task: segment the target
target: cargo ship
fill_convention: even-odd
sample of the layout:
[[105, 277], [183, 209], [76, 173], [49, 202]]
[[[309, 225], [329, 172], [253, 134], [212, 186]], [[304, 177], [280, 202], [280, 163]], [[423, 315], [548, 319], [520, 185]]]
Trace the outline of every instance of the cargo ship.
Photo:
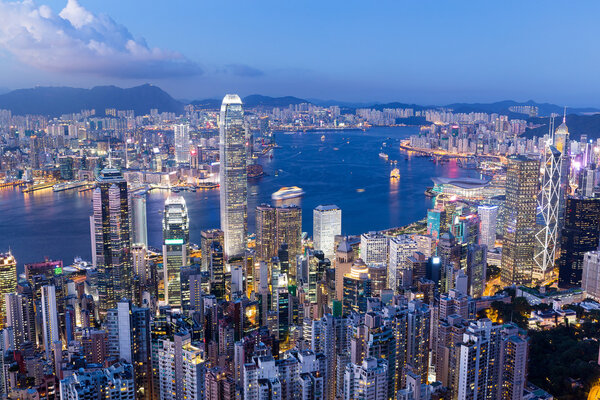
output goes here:
[[276, 192], [275, 192], [271, 195], [272, 200], [282, 200], [300, 197], [305, 193], [302, 189], [296, 186], [292, 186], [294, 187], [283, 187]]
[[257, 178], [262, 176], [265, 174], [263, 168], [260, 164], [252, 164], [247, 166], [247, 174], [248, 178]]

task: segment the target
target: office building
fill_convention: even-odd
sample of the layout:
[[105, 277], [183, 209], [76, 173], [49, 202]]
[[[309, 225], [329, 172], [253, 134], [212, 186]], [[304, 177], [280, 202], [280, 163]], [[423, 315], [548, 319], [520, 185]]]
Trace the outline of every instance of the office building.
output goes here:
[[209, 257], [211, 248], [213, 243], [216, 242], [222, 245], [224, 240], [223, 232], [219, 229], [214, 229], [210, 230], [205, 230], [201, 231], [201, 239], [202, 267], [202, 271], [208, 271], [210, 263]]
[[533, 278], [537, 280], [543, 280], [550, 273], [554, 266], [558, 244], [559, 230], [559, 212], [561, 191], [562, 155], [554, 146], [547, 144], [546, 147], [542, 165], [542, 179], [538, 205], [538, 223], [536, 235], [534, 261]]
[[369, 271], [366, 265], [355, 262], [351, 268], [350, 273], [343, 275], [343, 297], [342, 301], [343, 309], [343, 314], [345, 315], [352, 311], [357, 312], [367, 312], [367, 298], [372, 295], [372, 282], [369, 276]]
[[581, 284], [584, 256], [586, 252], [598, 249], [600, 238], [600, 199], [569, 197], [566, 204], [564, 227], [561, 236], [560, 257], [558, 261], [559, 271], [559, 287], [579, 287]]
[[508, 163], [506, 181], [506, 199], [505, 206], [507, 215], [505, 220], [503, 249], [501, 263], [501, 281], [503, 285], [520, 284], [527, 284], [531, 283], [533, 271], [534, 257], [537, 199], [539, 183], [539, 161], [522, 156], [510, 156]]
[[223, 100], [220, 115], [220, 213], [221, 229], [224, 234], [223, 248], [226, 259], [239, 257], [243, 256], [246, 249], [247, 215], [247, 190], [246, 145], [242, 102], [238, 95], [227, 94]]
[[187, 124], [175, 124], [174, 127], [175, 156], [175, 161], [179, 164], [189, 164], [190, 160], [190, 143], [189, 134], [190, 126]]
[[338, 207], [334, 205], [318, 205], [313, 211], [313, 248], [324, 252], [326, 258], [334, 259], [335, 254], [335, 235], [341, 235], [342, 210]]
[[97, 268], [98, 278], [99, 311], [103, 316], [107, 310], [116, 306], [116, 302], [123, 298], [132, 298], [132, 286], [131, 279], [133, 275], [130, 250], [131, 246], [129, 203], [127, 188], [127, 183], [118, 169], [106, 168], [101, 171], [92, 195], [93, 209], [93, 214], [90, 219], [92, 236], [92, 255], [93, 265]]
[[491, 205], [483, 205], [477, 207], [477, 212], [479, 216], [479, 244], [487, 246], [488, 249], [492, 249], [495, 247], [498, 212], [499, 207]]
[[360, 249], [360, 258], [367, 264], [386, 264], [388, 261], [388, 238], [382, 234], [377, 232], [369, 232], [361, 234]]
[[35, 341], [35, 327], [32, 323], [34, 319], [31, 299], [19, 293], [8, 293], [4, 295], [6, 311], [6, 322], [5, 327], [11, 329], [15, 349], [21, 350], [26, 343], [33, 342]]
[[181, 269], [189, 264], [189, 223], [187, 210], [185, 199], [180, 196], [170, 196], [165, 202], [165, 207], [163, 219], [163, 262], [165, 297], [165, 303], [177, 308], [182, 306], [181, 285]]
[[6, 316], [6, 312], [5, 295], [14, 292], [17, 285], [17, 268], [16, 261], [13, 255], [10, 253], [0, 253], [0, 327], [4, 327]]
[[335, 274], [336, 296], [337, 300], [342, 300], [343, 296], [343, 275], [350, 273], [351, 268], [354, 261], [354, 253], [352, 248], [348, 243], [347, 239], [343, 239], [340, 243], [338, 247], [336, 252], [335, 263]]
[[288, 254], [290, 263], [290, 278], [293, 283], [297, 279], [296, 265], [296, 256], [302, 254], [302, 244], [301, 240], [302, 230], [302, 213], [301, 208], [295, 205], [274, 206], [264, 204], [256, 207], [256, 256], [258, 260], [267, 261], [276, 256], [278, 251], [283, 244], [287, 245]]

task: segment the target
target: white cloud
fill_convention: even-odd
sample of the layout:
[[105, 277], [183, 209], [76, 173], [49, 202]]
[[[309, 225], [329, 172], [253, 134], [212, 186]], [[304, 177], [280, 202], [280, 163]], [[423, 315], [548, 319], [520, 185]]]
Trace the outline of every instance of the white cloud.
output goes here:
[[95, 15], [80, 5], [77, 0], [70, 0], [62, 11], [56, 15], [47, 5], [38, 6], [33, 0], [7, 1], [0, 0], [0, 47], [12, 54], [21, 62], [43, 70], [67, 73], [83, 73], [116, 78], [160, 78], [195, 75], [203, 72], [199, 66], [179, 53], [173, 51], [149, 47], [143, 39], [134, 38], [125, 26], [118, 24], [108, 16], [103, 14]]

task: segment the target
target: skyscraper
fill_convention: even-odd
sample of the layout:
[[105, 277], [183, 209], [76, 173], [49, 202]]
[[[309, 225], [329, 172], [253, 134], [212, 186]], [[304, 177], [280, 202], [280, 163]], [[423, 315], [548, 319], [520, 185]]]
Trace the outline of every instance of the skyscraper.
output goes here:
[[[391, 289], [395, 292], [399, 285], [406, 284], [409, 286], [412, 285], [412, 276], [409, 283], [403, 276], [409, 268], [407, 261], [417, 249], [417, 243], [407, 235], [400, 235], [389, 239], [389, 255], [388, 272], [387, 287]], [[362, 236], [361, 238], [361, 257], [362, 255]]]
[[133, 275], [130, 250], [131, 244], [129, 206], [127, 183], [119, 170], [111, 168], [104, 168], [97, 180], [97, 184], [93, 192], [93, 214], [90, 219], [92, 236], [92, 258], [98, 272], [98, 283], [99, 309], [102, 315], [110, 308], [114, 307], [117, 301], [124, 297], [132, 299], [132, 290], [131, 279]]
[[190, 151], [189, 132], [189, 128], [190, 128], [188, 124], [175, 124], [174, 127], [175, 155], [175, 159], [178, 164], [186, 163], [186, 164], [190, 162]]
[[226, 258], [242, 257], [246, 248], [247, 214], [247, 180], [246, 157], [246, 146], [242, 102], [238, 95], [227, 94], [223, 99], [220, 116], [220, 207], [221, 229], [224, 234], [224, 243], [223, 247]]
[[497, 222], [498, 214], [498, 206], [488, 205], [482, 205], [477, 207], [477, 212], [479, 216], [480, 226], [479, 244], [486, 245], [488, 249], [492, 249], [495, 247], [496, 235]]
[[553, 269], [558, 241], [559, 211], [561, 191], [562, 155], [554, 146], [547, 144], [542, 166], [542, 181], [539, 199], [539, 222], [536, 235], [533, 276], [536, 279], [542, 280]]
[[560, 256], [558, 263], [559, 267], [559, 287], [571, 287], [580, 286], [582, 277], [584, 253], [598, 249], [600, 237], [600, 199], [569, 197], [567, 200], [565, 214], [565, 221], [561, 237]]
[[163, 221], [163, 262], [165, 297], [165, 303], [175, 307], [181, 307], [181, 269], [189, 264], [189, 224], [186, 204], [184, 198], [180, 196], [170, 196], [165, 202], [165, 207]]
[[148, 248], [147, 225], [147, 219], [146, 194], [136, 194], [131, 197], [132, 209], [132, 244], [141, 244]]
[[342, 212], [340, 208], [334, 205], [318, 205], [313, 211], [313, 233], [314, 249], [323, 251], [326, 257], [332, 259], [335, 254], [335, 235], [341, 235], [341, 222]]
[[370, 264], [374, 263], [379, 264], [384, 264], [388, 262], [388, 238], [384, 235], [378, 232], [370, 232], [361, 234], [360, 249], [360, 257], [365, 263]]
[[566, 108], [565, 110], [565, 114], [561, 125], [556, 130], [554, 134], [554, 147], [561, 153], [562, 163], [561, 161], [560, 184], [559, 202], [558, 209], [558, 240], [560, 240], [560, 235], [562, 234], [562, 230], [565, 213], [566, 202], [569, 191], [569, 173], [571, 164], [570, 161], [570, 149], [569, 132], [566, 123]]
[[17, 270], [16, 261], [13, 255], [10, 253], [0, 253], [0, 327], [4, 329], [4, 324], [6, 313], [5, 295], [14, 292], [17, 284]]
[[504, 229], [504, 239], [501, 263], [501, 282], [506, 285], [517, 284], [529, 284], [532, 278], [535, 237], [536, 212], [539, 181], [539, 160], [522, 156], [510, 156], [508, 163], [506, 181], [506, 218]]
[[58, 317], [55, 286], [51, 285], [41, 287], [42, 300], [41, 298], [42, 310], [42, 317], [43, 343], [47, 361], [48, 360], [52, 360], [52, 352], [54, 343], [59, 341], [59, 332]]
[[297, 278], [296, 267], [296, 256], [301, 253], [302, 215], [301, 208], [295, 205], [276, 207], [264, 204], [256, 207], [256, 253], [258, 260], [268, 261], [273, 257], [277, 256], [277, 251], [283, 244], [287, 244], [288, 254], [291, 268], [290, 269], [292, 283]]
[[366, 265], [355, 263], [352, 267], [350, 273], [344, 275], [343, 280], [343, 297], [342, 301], [343, 305], [343, 311], [344, 315], [352, 311], [359, 312], [367, 312], [367, 298], [372, 295], [372, 282], [369, 276], [369, 271]]

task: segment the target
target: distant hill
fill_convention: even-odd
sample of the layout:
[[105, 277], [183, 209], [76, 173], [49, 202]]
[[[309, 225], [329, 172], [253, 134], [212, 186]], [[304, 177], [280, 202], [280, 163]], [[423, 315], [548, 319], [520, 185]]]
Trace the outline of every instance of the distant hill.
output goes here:
[[[491, 113], [498, 113], [508, 115], [515, 118], [524, 118], [528, 117], [524, 114], [513, 113], [509, 111], [509, 107], [514, 106], [522, 106], [529, 105], [538, 107], [538, 115], [543, 116], [549, 116], [553, 113], [563, 115], [564, 107], [558, 105], [547, 103], [537, 103], [533, 100], [529, 100], [525, 102], [518, 102], [511, 100], [502, 101], [491, 103], [452, 103], [443, 107], [451, 109], [458, 113], [482, 112]], [[592, 108], [568, 108], [568, 112], [576, 114], [591, 113], [600, 112], [600, 109]]]
[[170, 112], [181, 113], [184, 105], [156, 86], [147, 84], [140, 86], [125, 89], [114, 86], [100, 86], [89, 89], [62, 87], [38, 87], [30, 89], [23, 89], [15, 90], [0, 96], [0, 109], [9, 109], [16, 115], [35, 114], [54, 116], [58, 116], [62, 114], [79, 112], [84, 109], [95, 109], [97, 114], [103, 116], [105, 108], [115, 108], [119, 110], [134, 110], [137, 115], [143, 115], [155, 108], [162, 112]]
[[[571, 139], [578, 140], [582, 134], [586, 134], [589, 139], [596, 139], [600, 138], [600, 114], [588, 115], [567, 114], [566, 123], [568, 127]], [[529, 129], [525, 132], [524, 137], [542, 136], [548, 133], [549, 118], [533, 118], [529, 120], [536, 124], [544, 124], [536, 129]], [[555, 118], [555, 127], [561, 124], [562, 118]]]

